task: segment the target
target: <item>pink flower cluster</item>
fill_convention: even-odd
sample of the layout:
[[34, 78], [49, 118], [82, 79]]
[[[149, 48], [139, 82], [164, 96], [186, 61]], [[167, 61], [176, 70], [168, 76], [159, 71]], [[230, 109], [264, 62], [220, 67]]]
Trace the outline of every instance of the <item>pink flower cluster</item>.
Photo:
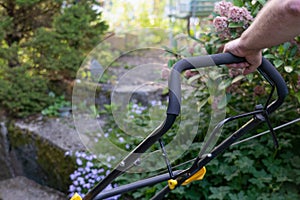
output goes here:
[[230, 33], [230, 29], [229, 31], [228, 24], [229, 24], [228, 19], [227, 17], [218, 16], [213, 20], [213, 24], [220, 38], [223, 39], [230, 38], [231, 34]]
[[[231, 37], [231, 32], [234, 31], [240, 35], [243, 30], [243, 29], [247, 28], [253, 20], [253, 18], [250, 12], [244, 7], [239, 7], [235, 6], [230, 2], [222, 1], [217, 3], [216, 2], [214, 10], [219, 16], [215, 17], [214, 21], [213, 19], [213, 24], [221, 39], [234, 39], [232, 38]], [[241, 25], [240, 27], [232, 28], [228, 27], [230, 23], [240, 23]]]
[[214, 11], [221, 16], [228, 17], [229, 9], [234, 6], [231, 2], [222, 1], [220, 2], [215, 3]]
[[228, 17], [230, 21], [231, 19], [234, 22], [244, 22], [246, 24], [254, 20], [253, 19], [253, 18], [250, 12], [244, 7], [241, 8], [239, 7], [234, 6], [229, 9]]
[[215, 28], [217, 32], [220, 32], [226, 30], [228, 26], [228, 18], [226, 17], [217, 16], [214, 20], [213, 23]]

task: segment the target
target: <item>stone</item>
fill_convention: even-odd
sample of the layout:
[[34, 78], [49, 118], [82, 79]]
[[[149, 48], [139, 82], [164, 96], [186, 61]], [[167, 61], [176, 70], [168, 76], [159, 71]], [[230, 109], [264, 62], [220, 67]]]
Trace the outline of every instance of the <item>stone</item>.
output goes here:
[[28, 178], [38, 183], [58, 190], [66, 193], [71, 182], [68, 176], [74, 171], [76, 166], [73, 158], [66, 153], [72, 151], [83, 150], [84, 148], [74, 127], [73, 121], [69, 118], [58, 118], [56, 119], [49, 118], [37, 121], [33, 120], [29, 122], [21, 121], [11, 122], [8, 128], [8, 135], [10, 143], [11, 152], [15, 155], [21, 169], [19, 174]]
[[39, 200], [43, 199], [52, 200], [62, 200], [66, 199], [66, 195], [60, 192], [45, 186], [42, 186], [33, 181], [26, 178], [26, 177], [19, 176], [14, 178], [1, 181], [0, 182], [0, 200]]
[[11, 159], [9, 153], [9, 143], [7, 134], [7, 129], [5, 123], [6, 122], [1, 122], [0, 125], [0, 170], [0, 180], [11, 178], [14, 174], [13, 170], [11, 166]]

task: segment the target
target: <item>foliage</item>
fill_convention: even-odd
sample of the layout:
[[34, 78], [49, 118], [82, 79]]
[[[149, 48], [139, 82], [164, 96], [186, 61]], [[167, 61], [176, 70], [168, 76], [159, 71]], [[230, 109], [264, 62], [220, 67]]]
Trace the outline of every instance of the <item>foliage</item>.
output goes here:
[[45, 0], [41, 1], [23, 0], [2, 0], [0, 7], [0, 28], [2, 37], [0, 39], [2, 40], [0, 52], [0, 58], [7, 60], [10, 67], [15, 67], [23, 65], [22, 59], [23, 53], [22, 48], [24, 48], [24, 42], [32, 37], [32, 32], [33, 32], [40, 27], [50, 27], [54, 15], [59, 13], [62, 4], [62, 0]]
[[48, 91], [47, 82], [41, 77], [36, 75], [32, 75], [25, 67], [19, 68], [12, 68], [5, 70], [5, 74], [0, 80], [0, 105], [2, 108], [6, 108], [7, 113], [11, 116], [16, 117], [25, 117], [32, 113], [36, 113], [41, 111], [48, 104], [52, 103], [52, 99], [48, 98]]
[[[295, 124], [282, 130], [276, 131], [280, 145], [279, 149], [274, 150], [273, 142], [270, 135], [265, 135], [257, 139], [231, 147], [224, 153], [207, 165], [208, 172], [202, 181], [192, 183], [186, 186], [180, 187], [170, 193], [167, 198], [172, 199], [258, 199], [300, 199], [299, 186], [300, 156], [297, 147], [300, 141], [300, 137], [298, 133], [299, 124]], [[269, 117], [272, 125], [276, 126], [299, 117], [299, 71], [297, 68], [299, 64], [298, 39], [264, 51], [264, 55], [274, 63], [285, 79], [290, 89], [290, 95], [279, 111]], [[248, 111], [253, 111], [255, 105], [264, 104], [271, 90], [261, 76], [255, 73], [248, 76], [247, 79], [233, 72], [228, 72], [225, 68], [225, 73], [232, 75], [232, 80], [227, 83], [223, 82], [223, 86], [227, 87], [227, 95], [229, 102], [227, 106], [227, 112], [229, 116], [244, 113]], [[182, 163], [193, 158], [198, 155], [204, 132], [208, 127], [207, 117], [200, 121], [201, 127], [193, 144], [183, 157], [176, 161], [175, 164]], [[200, 40], [205, 47], [209, 54], [221, 52], [222, 45], [227, 42], [219, 38], [213, 29], [210, 33], [201, 35]], [[130, 194], [131, 198], [148, 199], [154, 194], [166, 184], [159, 184], [155, 186], [144, 188]], [[258, 11], [266, 1], [262, 0], [258, 1], [250, 1], [234, 0], [235, 5], [247, 7], [254, 17]], [[242, 119], [230, 123], [225, 126], [223, 130], [223, 139], [244, 124], [247, 119]], [[168, 49], [168, 52], [173, 52], [174, 59], [170, 60], [169, 67], [182, 55], [188, 55], [190, 49], [185, 47], [177, 51], [173, 49]], [[154, 173], [144, 173], [131, 175], [127, 177], [119, 179], [120, 183], [132, 182], [153, 174]], [[246, 135], [247, 136], [261, 132], [269, 128], [264, 124]], [[209, 113], [209, 110], [204, 110], [202, 114], [205, 116]], [[190, 77], [198, 78], [197, 73]]]
[[66, 107], [70, 107], [71, 105], [72, 104], [68, 101], [66, 101], [64, 96], [55, 97], [55, 94], [53, 93], [49, 93], [49, 98], [53, 99], [54, 103], [48, 107], [44, 109], [43, 109], [41, 113], [46, 116], [50, 116], [52, 117], [57, 116], [55, 117], [59, 116], [59, 111], [64, 108]]
[[[72, 82], [76, 75], [77, 70], [86, 55], [101, 39], [108, 27], [105, 22], [101, 20], [101, 13], [94, 8], [100, 4], [94, 0], [78, 2], [57, 0], [53, 1], [44, 0], [42, 1], [20, 0], [9, 1], [5, 0], [0, 3], [0, 23], [0, 39], [1, 43], [0, 54], [0, 76], [3, 86], [1, 89], [1, 108], [5, 110], [13, 116], [24, 117], [39, 112], [51, 104], [53, 100], [47, 96], [49, 90], [58, 91], [55, 87], [59, 88], [63, 88], [66, 83], [68, 84]], [[55, 95], [63, 95], [59, 93]]]
[[101, 14], [96, 12], [89, 4], [81, 3], [64, 8], [63, 13], [55, 18], [53, 22], [53, 29], [42, 28], [38, 29], [34, 40], [28, 43], [36, 50], [33, 51], [31, 56], [33, 61], [34, 68], [49, 79], [53, 80], [74, 79], [82, 61], [88, 52], [101, 40], [101, 36], [108, 27], [101, 19]]

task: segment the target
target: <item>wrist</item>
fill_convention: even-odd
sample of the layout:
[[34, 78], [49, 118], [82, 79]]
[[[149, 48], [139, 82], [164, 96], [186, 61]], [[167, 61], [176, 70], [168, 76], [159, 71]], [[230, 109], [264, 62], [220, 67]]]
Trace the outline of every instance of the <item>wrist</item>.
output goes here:
[[253, 42], [249, 41], [249, 36], [248, 38], [247, 30], [241, 35], [238, 48], [240, 52], [242, 52], [247, 55], [248, 54], [255, 54], [260, 52], [262, 50], [254, 47], [253, 46]]

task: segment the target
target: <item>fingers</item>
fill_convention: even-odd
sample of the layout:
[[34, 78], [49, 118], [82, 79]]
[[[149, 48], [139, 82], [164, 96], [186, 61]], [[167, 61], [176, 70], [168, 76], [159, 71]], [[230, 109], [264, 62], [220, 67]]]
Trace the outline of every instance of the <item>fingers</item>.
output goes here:
[[227, 65], [228, 68], [235, 69], [240, 69], [242, 70], [242, 74], [245, 75], [252, 73], [256, 71], [257, 67], [256, 65], [251, 65], [248, 63], [239, 63], [237, 64], [233, 64]]
[[235, 63], [226, 65], [227, 67], [232, 68], [245, 68], [250, 67], [250, 64], [246, 62], [241, 62], [243, 63]]
[[235, 63], [228, 65], [226, 65], [230, 68], [239, 68], [243, 69], [243, 74], [246, 75], [255, 71], [257, 67], [261, 64], [262, 57], [261, 50], [250, 50], [245, 48], [241, 48], [244, 46], [242, 44], [241, 46], [241, 41], [238, 37], [238, 39], [232, 41], [226, 44], [224, 48], [224, 52], [229, 52], [237, 56], [245, 58], [247, 62], [239, 63]]

